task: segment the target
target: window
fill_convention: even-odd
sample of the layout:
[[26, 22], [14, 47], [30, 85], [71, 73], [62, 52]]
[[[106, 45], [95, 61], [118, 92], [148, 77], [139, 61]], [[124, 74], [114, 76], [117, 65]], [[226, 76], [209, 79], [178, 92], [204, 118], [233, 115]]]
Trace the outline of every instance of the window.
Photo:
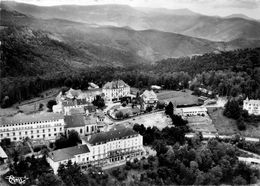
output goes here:
[[15, 136], [15, 132], [14, 131], [13, 136]]
[[21, 132], [19, 132], [19, 135], [21, 135]]
[[9, 136], [9, 133], [7, 133], [7, 136]]
[[43, 134], [43, 138], [45, 138], [45, 134]]
[[83, 132], [81, 128], [80, 130], [80, 134], [84, 133]]
[[62, 127], [60, 127], [60, 131], [62, 131]]
[[52, 130], [48, 129], [48, 133], [49, 132]]
[[43, 131], [42, 129], [43, 133], [45, 132], [44, 128]]
[[34, 137], [32, 134], [31, 138], [33, 139]]
[[33, 131], [30, 132], [33, 133]]
[[51, 136], [51, 134], [48, 135]]
[[26, 136], [27, 135], [27, 131], [25, 131]]
[[54, 128], [54, 131], [56, 131], [56, 128]]

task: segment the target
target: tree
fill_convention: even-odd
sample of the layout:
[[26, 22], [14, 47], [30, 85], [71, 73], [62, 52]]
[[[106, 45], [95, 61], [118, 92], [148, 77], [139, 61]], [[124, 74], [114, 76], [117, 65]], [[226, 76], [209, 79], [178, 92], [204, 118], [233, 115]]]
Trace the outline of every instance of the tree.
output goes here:
[[115, 115], [116, 118], [119, 119], [123, 119], [124, 115], [122, 111], [118, 111]]
[[62, 181], [55, 175], [51, 173], [46, 173], [42, 174], [39, 178], [39, 184], [37, 185], [42, 186], [59, 186], [63, 185]]
[[98, 94], [92, 103], [94, 103], [92, 104], [98, 107], [99, 108], [103, 108], [105, 106], [105, 102], [103, 98], [99, 95]]
[[247, 183], [247, 182], [244, 178], [239, 175], [239, 176], [234, 177], [232, 181], [233, 183], [233, 185], [246, 185]]
[[50, 100], [49, 102], [48, 100], [47, 107], [49, 110], [50, 111], [52, 112], [53, 110], [53, 105], [56, 105], [58, 103], [54, 100]]
[[37, 110], [42, 111], [44, 106], [41, 102], [39, 105], [39, 109]]
[[165, 108], [165, 114], [170, 116], [173, 115], [174, 109], [174, 107], [171, 101]]
[[239, 106], [239, 103], [234, 99], [230, 100], [229, 99], [225, 106], [225, 108], [223, 114], [228, 117], [231, 118], [235, 119], [237, 120], [241, 115], [241, 110]]

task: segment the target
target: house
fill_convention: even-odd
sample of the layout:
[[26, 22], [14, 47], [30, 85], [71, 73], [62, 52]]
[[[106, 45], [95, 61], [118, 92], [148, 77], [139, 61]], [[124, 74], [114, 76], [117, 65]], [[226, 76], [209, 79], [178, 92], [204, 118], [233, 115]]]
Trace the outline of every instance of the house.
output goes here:
[[78, 164], [84, 163], [88, 163], [90, 160], [90, 151], [87, 145], [80, 145], [78, 146], [70, 147], [62, 149], [59, 149], [48, 153], [48, 155], [46, 159], [52, 168], [55, 174], [57, 174], [57, 171], [60, 165], [62, 164], [66, 164], [69, 160], [73, 163], [75, 162]]
[[196, 107], [192, 107], [176, 108], [174, 110], [174, 114], [179, 115], [185, 117], [193, 116], [197, 116], [201, 115], [199, 116], [207, 115], [207, 108], [203, 106], [199, 107], [198, 106]]
[[247, 110], [250, 115], [252, 114], [256, 115], [260, 115], [260, 100], [254, 100], [246, 98], [247, 99], [243, 101], [243, 110]]
[[87, 144], [90, 149], [91, 153], [91, 164], [102, 166], [118, 162], [123, 162], [127, 160], [132, 160], [135, 158], [140, 158], [144, 154], [143, 141], [143, 136], [142, 136], [132, 129], [124, 127], [114, 128], [109, 131], [97, 133], [89, 137], [85, 137], [81, 140], [83, 144]]
[[18, 114], [12, 117], [4, 117], [0, 118], [0, 140], [5, 139], [3, 138], [8, 138], [12, 141], [20, 141], [28, 137], [32, 139], [36, 139], [55, 140], [55, 139], [60, 133], [64, 133], [64, 115], [59, 113], [46, 113], [42, 114], [38, 113], [38, 114], [27, 115], [23, 114]]
[[153, 90], [145, 90], [140, 96], [142, 100], [143, 108], [145, 109], [149, 107], [156, 107], [158, 100], [157, 96], [154, 92]]
[[115, 80], [117, 81], [108, 82], [102, 87], [102, 91], [104, 94], [106, 102], [107, 101], [120, 101], [120, 98], [125, 97], [130, 95], [130, 86], [125, 83], [124, 81], [120, 80]]
[[1, 146], [0, 147], [0, 165], [2, 163], [6, 163], [8, 158], [7, 154], [5, 152]]

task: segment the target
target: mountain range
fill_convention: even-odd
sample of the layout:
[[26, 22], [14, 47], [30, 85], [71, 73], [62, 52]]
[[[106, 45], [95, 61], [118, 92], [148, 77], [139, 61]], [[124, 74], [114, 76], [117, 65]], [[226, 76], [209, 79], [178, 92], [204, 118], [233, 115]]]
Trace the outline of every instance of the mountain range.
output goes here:
[[2, 8], [13, 10], [42, 19], [63, 19], [91, 24], [116, 26], [117, 27], [130, 27], [136, 30], [145, 30], [150, 29], [186, 35], [188, 36], [206, 39], [214, 41], [229, 41], [240, 38], [247, 39], [260, 39], [260, 22], [243, 18], [241, 16], [234, 16], [223, 18], [215, 16], [208, 16], [196, 13], [186, 9], [171, 10], [167, 9], [136, 8], [125, 5], [97, 5], [87, 6], [67, 5], [44, 7], [20, 3], [4, 1], [1, 5]]
[[[31, 76], [42, 75], [49, 73], [76, 71], [80, 69], [96, 66], [118, 66], [122, 67], [135, 65], [150, 64], [163, 59], [175, 57], [201, 55], [205, 53], [216, 52], [231, 50], [242, 48], [253, 48], [260, 47], [260, 27], [258, 22], [239, 18], [220, 18], [201, 15], [186, 9], [173, 10], [161, 9], [135, 8], [123, 5], [79, 6], [70, 5], [64, 6], [42, 7], [20, 3], [12, 2], [2, 2], [1, 7], [1, 17], [0, 38], [2, 42], [1, 48], [3, 52], [3, 60], [1, 62], [1, 73], [2, 77]], [[218, 33], [211, 32], [210, 29], [218, 29]], [[196, 33], [202, 36], [193, 37]], [[206, 37], [212, 38], [214, 35], [215, 39], [210, 40]], [[218, 24], [222, 25], [222, 32]]]

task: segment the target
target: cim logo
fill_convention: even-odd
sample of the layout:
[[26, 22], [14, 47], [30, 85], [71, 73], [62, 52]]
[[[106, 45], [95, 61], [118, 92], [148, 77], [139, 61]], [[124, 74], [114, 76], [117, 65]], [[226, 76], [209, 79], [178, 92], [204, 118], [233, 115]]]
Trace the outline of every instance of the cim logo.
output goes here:
[[26, 182], [26, 180], [30, 179], [25, 176], [23, 177], [16, 177], [12, 175], [4, 177], [10, 182], [8, 183], [15, 185], [13, 184], [17, 184], [24, 185]]

